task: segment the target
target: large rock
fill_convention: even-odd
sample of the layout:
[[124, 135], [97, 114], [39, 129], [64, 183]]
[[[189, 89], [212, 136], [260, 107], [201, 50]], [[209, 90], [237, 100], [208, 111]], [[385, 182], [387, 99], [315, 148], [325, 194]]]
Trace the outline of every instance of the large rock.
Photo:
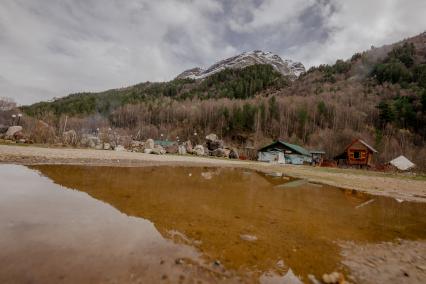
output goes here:
[[217, 135], [215, 134], [210, 134], [206, 136], [206, 142], [208, 150], [213, 151], [219, 148], [223, 148], [224, 144], [222, 140], [218, 139]]
[[4, 125], [0, 125], [0, 134], [2, 134], [6, 133], [9, 128], [10, 127], [8, 127]]
[[130, 147], [131, 151], [136, 152], [142, 152], [144, 148], [145, 143], [140, 141], [134, 140], [132, 140], [130, 144]]
[[92, 148], [96, 148], [97, 145], [101, 144], [99, 137], [94, 136], [86, 134], [83, 134], [81, 141], [80, 140], [81, 145], [86, 146]]
[[17, 132], [21, 132], [23, 128], [21, 127], [23, 126], [12, 126], [10, 127], [9, 127], [5, 134], [5, 138], [8, 139], [12, 139]]
[[165, 149], [166, 153], [173, 154], [177, 154], [178, 152], [178, 145], [176, 144], [171, 144], [173, 145], [169, 145], [165, 147]]
[[224, 144], [222, 140], [217, 140], [213, 141], [207, 141], [207, 148], [211, 151], [215, 150], [219, 148], [223, 148], [224, 146]]
[[232, 159], [239, 159], [239, 154], [237, 149], [233, 148], [232, 148], [229, 154], [229, 158]]
[[185, 142], [184, 143], [184, 147], [185, 145], [186, 152], [191, 153], [193, 151], [193, 147], [191, 141], [189, 140]]
[[227, 148], [224, 148], [224, 152], [227, 158], [228, 157], [229, 157], [231, 150]]
[[144, 145], [144, 148], [147, 149], [153, 149], [155, 145], [154, 140], [152, 139], [147, 139]]
[[120, 145], [118, 145], [113, 149], [116, 151], [122, 151], [120, 152], [124, 151], [125, 151], [125, 150], [124, 146]]
[[154, 145], [156, 146], [152, 149], [151, 154], [153, 154], [162, 155], [166, 153], [166, 151], [163, 147], [159, 145]]
[[211, 150], [211, 155], [217, 157], [228, 157], [227, 155], [227, 151], [224, 151], [226, 150], [222, 148], [218, 148], [216, 149], [212, 151]]
[[219, 139], [218, 138], [216, 134], [210, 133], [212, 134], [210, 134], [206, 136], [206, 140], [214, 141]]
[[22, 131], [19, 131], [15, 133], [14, 132], [13, 139], [17, 141], [20, 140], [24, 139], [25, 137]]
[[183, 155], [187, 154], [187, 153], [185, 145], [179, 145], [178, 148], [178, 153], [179, 155]]
[[193, 150], [193, 153], [199, 156], [205, 155], [204, 147], [201, 145], [196, 145]]
[[322, 278], [324, 283], [328, 284], [332, 284], [345, 283], [343, 274], [342, 274], [338, 272], [333, 272], [330, 274], [323, 274]]
[[140, 148], [144, 146], [144, 143], [140, 141], [134, 140], [132, 140], [131, 143], [131, 148]]

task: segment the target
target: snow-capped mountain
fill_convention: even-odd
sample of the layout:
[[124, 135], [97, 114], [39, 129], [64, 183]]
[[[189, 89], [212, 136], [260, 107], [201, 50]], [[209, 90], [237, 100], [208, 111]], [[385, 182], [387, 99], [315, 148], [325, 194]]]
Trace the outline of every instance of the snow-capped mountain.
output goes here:
[[279, 56], [270, 52], [265, 52], [258, 50], [250, 52], [246, 52], [236, 56], [220, 61], [206, 69], [199, 68], [199, 67], [187, 70], [177, 76], [178, 79], [190, 78], [191, 79], [202, 79], [228, 68], [235, 69], [240, 69], [257, 64], [269, 64], [276, 70], [285, 76], [288, 76], [293, 79], [297, 78], [301, 74], [306, 71], [303, 64], [299, 62], [294, 62], [288, 59], [284, 60]]

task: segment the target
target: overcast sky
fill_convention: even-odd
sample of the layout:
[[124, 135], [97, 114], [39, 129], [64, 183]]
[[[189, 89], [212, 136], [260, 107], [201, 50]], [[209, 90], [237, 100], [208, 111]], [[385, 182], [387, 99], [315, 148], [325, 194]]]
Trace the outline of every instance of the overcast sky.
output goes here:
[[426, 30], [426, 0], [216, 0], [16, 0], [0, 0], [0, 96], [13, 97], [20, 105], [62, 96], [79, 91], [96, 91], [126, 86], [145, 81], [157, 81], [170, 80], [183, 70], [197, 66], [207, 67], [216, 61], [246, 51], [258, 49], [273, 52], [283, 57], [302, 62], [307, 67], [323, 63], [330, 63], [339, 58], [348, 58], [355, 52], [390, 43], [421, 33]]

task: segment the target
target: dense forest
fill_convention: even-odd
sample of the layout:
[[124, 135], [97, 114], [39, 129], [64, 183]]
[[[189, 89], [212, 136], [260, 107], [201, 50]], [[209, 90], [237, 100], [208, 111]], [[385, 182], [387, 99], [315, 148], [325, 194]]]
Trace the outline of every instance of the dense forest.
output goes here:
[[50, 112], [57, 116], [65, 114], [70, 115], [84, 115], [98, 113], [103, 115], [107, 115], [119, 107], [129, 104], [148, 103], [165, 97], [169, 97], [181, 101], [187, 99], [207, 99], [214, 98], [247, 99], [262, 91], [272, 88], [278, 89], [288, 85], [289, 81], [278, 73], [270, 65], [255, 65], [242, 69], [227, 69], [208, 77], [200, 83], [190, 79], [176, 79], [169, 82], [161, 83], [152, 83], [148, 82], [139, 84], [131, 87], [120, 89], [114, 89], [99, 93], [79, 93], [70, 95], [66, 97], [57, 99], [52, 102], [42, 102], [29, 106], [23, 107], [24, 112], [32, 116], [41, 116]]
[[354, 55], [348, 60], [337, 60], [335, 64], [313, 67], [293, 82], [277, 73], [270, 65], [255, 65], [239, 70], [224, 70], [200, 81], [186, 79], [160, 83], [147, 82], [126, 88], [111, 90], [99, 93], [78, 93], [49, 102], [43, 102], [21, 108], [27, 115], [44, 121], [61, 131], [66, 116], [67, 129], [74, 129], [80, 133], [93, 131], [98, 128], [113, 128], [139, 139], [156, 138], [162, 133], [170, 140], [177, 136], [187, 139], [195, 132], [202, 135], [214, 132], [231, 144], [240, 147], [257, 147], [278, 138], [303, 145], [309, 148], [324, 149], [330, 158], [339, 153], [347, 143], [358, 137], [365, 139], [379, 150], [378, 162], [385, 162], [401, 154], [406, 155], [422, 168], [426, 168], [426, 35], [422, 34], [393, 45], [376, 48]]

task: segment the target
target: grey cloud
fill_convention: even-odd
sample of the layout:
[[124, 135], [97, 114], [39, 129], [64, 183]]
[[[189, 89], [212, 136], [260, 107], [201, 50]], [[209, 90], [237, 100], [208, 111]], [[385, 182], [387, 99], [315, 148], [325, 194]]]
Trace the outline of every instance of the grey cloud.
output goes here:
[[256, 49], [272, 51], [284, 57], [302, 61], [307, 66], [323, 63], [330, 63], [339, 58], [346, 58], [356, 51], [367, 49], [372, 45], [380, 45], [422, 32], [426, 25], [426, 20], [422, 13], [426, 10], [426, 2], [421, 0], [404, 1], [400, 0], [391, 1], [383, 0], [372, 1], [364, 0], [339, 1], [335, 0], [196, 0], [129, 0], [125, 1], [111, 0], [1, 0], [0, 5], [0, 77], [0, 96], [12, 97], [22, 104], [45, 100], [79, 91], [97, 91], [117, 87], [121, 87], [145, 81], [169, 80], [185, 69], [197, 66], [205, 67], [221, 59], [245, 51]]

